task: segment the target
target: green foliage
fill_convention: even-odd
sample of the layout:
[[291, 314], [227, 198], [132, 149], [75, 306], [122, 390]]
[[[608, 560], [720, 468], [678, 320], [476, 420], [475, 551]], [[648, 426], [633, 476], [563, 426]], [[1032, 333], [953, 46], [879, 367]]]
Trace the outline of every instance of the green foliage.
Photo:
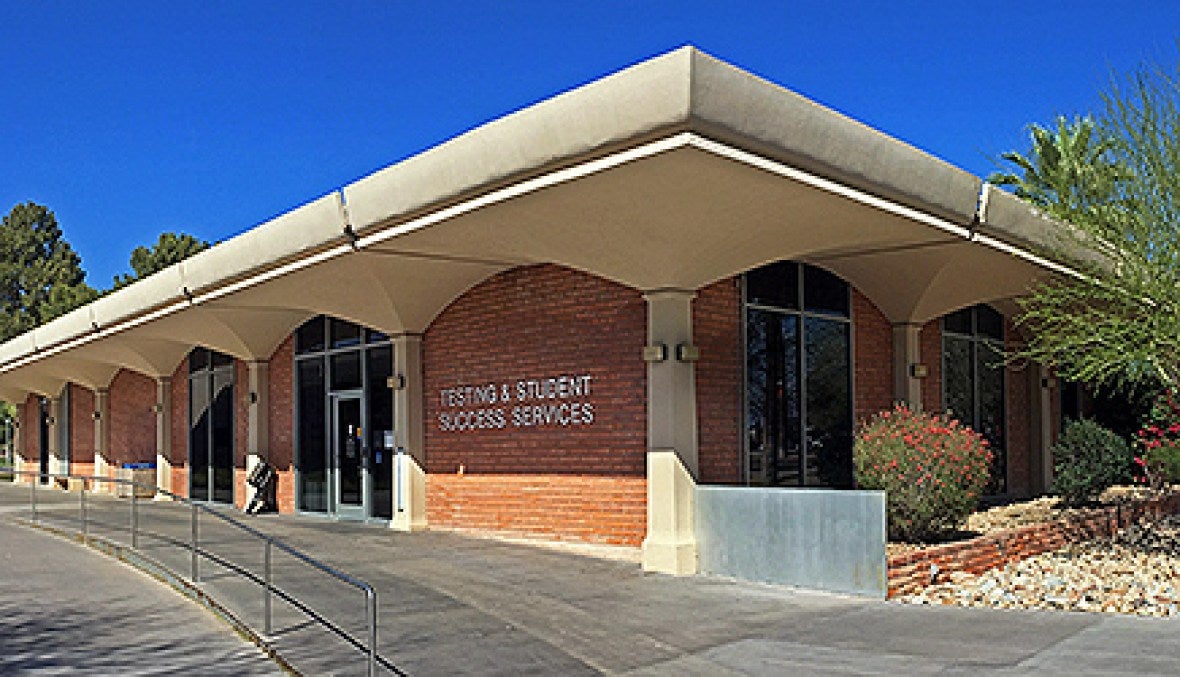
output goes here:
[[1137, 444], [1140, 449], [1140, 455], [1134, 459], [1143, 473], [1137, 479], [1154, 489], [1161, 490], [1173, 484], [1180, 483], [1180, 396], [1172, 389], [1158, 396], [1136, 437]]
[[1069, 421], [1052, 453], [1055, 477], [1053, 488], [1066, 504], [1073, 506], [1081, 505], [1096, 499], [1106, 489], [1117, 484], [1131, 480], [1133, 472], [1133, 452], [1128, 442], [1112, 431], [1091, 420]]
[[1180, 86], [1174, 73], [1146, 64], [1126, 77], [1114, 77], [1104, 97], [1104, 112], [1091, 124], [1084, 118], [1067, 124], [1059, 119], [1057, 133], [1035, 132], [1032, 151], [1022, 164], [1014, 153], [1004, 156], [1026, 172], [1024, 177], [1004, 177], [1000, 182], [1053, 215], [1069, 220], [1075, 228], [1063, 228], [1052, 248], [1082, 274], [1077, 278], [1061, 277], [1039, 285], [1022, 301], [1019, 321], [1032, 337], [1020, 356], [1053, 366], [1058, 374], [1072, 380], [1126, 388], [1136, 386], [1155, 388], [1180, 385]]
[[114, 289], [120, 288], [183, 260], [209, 247], [209, 243], [184, 233], [165, 232], [161, 234], [157, 242], [149, 248], [141, 246], [135, 248], [130, 255], [130, 263], [133, 273], [115, 276]]
[[80, 257], [64, 239], [53, 212], [43, 206], [31, 202], [14, 206], [0, 223], [0, 340], [6, 340], [46, 322], [95, 298], [98, 293], [86, 284]]
[[898, 405], [891, 411], [882, 412], [858, 427], [854, 452], [857, 484], [860, 488], [886, 491], [888, 527], [890, 539], [913, 541], [926, 540], [957, 529], [975, 506], [988, 480], [988, 468], [992, 456], [982, 435], [947, 417], [911, 411], [903, 405]]

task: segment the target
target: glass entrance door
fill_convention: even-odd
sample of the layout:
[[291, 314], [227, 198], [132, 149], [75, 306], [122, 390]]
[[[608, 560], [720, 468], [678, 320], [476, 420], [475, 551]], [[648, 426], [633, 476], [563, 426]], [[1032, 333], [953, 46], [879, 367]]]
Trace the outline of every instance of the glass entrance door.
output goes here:
[[333, 434], [332, 459], [334, 479], [333, 483], [335, 512], [340, 517], [364, 519], [368, 516], [368, 505], [370, 492], [368, 467], [369, 462], [364, 431], [365, 425], [361, 393], [350, 393], [332, 395]]

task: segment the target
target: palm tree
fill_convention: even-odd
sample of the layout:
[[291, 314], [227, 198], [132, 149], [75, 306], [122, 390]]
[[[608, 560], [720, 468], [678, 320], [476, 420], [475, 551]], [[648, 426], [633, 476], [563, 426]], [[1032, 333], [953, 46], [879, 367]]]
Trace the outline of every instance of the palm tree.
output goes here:
[[1012, 188], [1015, 194], [1037, 206], [1050, 215], [1071, 222], [1083, 219], [1090, 221], [1110, 216], [1110, 211], [1120, 203], [1122, 185], [1132, 174], [1115, 157], [1115, 141], [1101, 134], [1101, 130], [1089, 116], [1070, 119], [1058, 115], [1055, 130], [1035, 124], [1030, 125], [1032, 147], [1027, 156], [1015, 151], [1003, 153], [1001, 159], [1015, 166], [1020, 173], [996, 172], [988, 177], [988, 183]]

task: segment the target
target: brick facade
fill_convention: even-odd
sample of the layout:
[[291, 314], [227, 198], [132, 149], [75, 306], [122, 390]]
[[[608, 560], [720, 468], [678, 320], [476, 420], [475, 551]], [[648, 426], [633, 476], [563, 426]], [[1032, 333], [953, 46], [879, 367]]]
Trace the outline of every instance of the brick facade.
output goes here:
[[293, 357], [294, 341], [290, 336], [278, 346], [269, 359], [269, 462], [276, 468], [278, 475], [276, 497], [279, 511], [286, 513], [295, 511], [294, 489], [294, 438]]
[[891, 324], [881, 311], [860, 291], [852, 289], [852, 319], [853, 349], [855, 370], [853, 379], [855, 388], [854, 415], [857, 422], [865, 420], [878, 412], [890, 409], [893, 403], [893, 336]]
[[700, 350], [700, 359], [696, 364], [695, 376], [697, 392], [698, 439], [700, 482], [712, 484], [737, 484], [742, 482], [741, 452], [744, 352], [742, 341], [741, 292], [739, 277], [722, 280], [699, 290], [693, 302], [693, 340]]
[[[435, 319], [424, 336], [425, 427], [428, 521], [435, 526], [473, 528], [587, 541], [639, 545], [646, 530], [646, 367], [640, 356], [646, 334], [646, 305], [639, 292], [593, 276], [553, 265], [521, 267], [496, 275], [464, 293]], [[566, 401], [593, 405], [592, 424], [513, 426], [512, 410], [517, 400], [482, 407], [502, 410], [507, 422], [497, 428], [494, 417], [485, 429], [443, 432], [440, 414], [452, 414], [460, 410], [443, 406], [442, 389], [505, 383], [580, 374], [592, 375], [590, 396]], [[526, 401], [527, 406], [562, 403], [560, 399]]]
[[90, 389], [74, 384], [70, 384], [70, 424], [69, 428], [70, 444], [70, 472], [74, 474], [92, 475], [94, 468], [94, 426], [95, 396]]
[[153, 410], [156, 400], [156, 385], [153, 379], [125, 368], [117, 373], [110, 386], [110, 462], [117, 467], [123, 463], [132, 462], [154, 462], [156, 458], [156, 416]]
[[184, 497], [189, 497], [189, 452], [188, 448], [189, 412], [188, 358], [186, 357], [173, 373], [171, 385], [171, 451], [172, 459], [171, 492]]

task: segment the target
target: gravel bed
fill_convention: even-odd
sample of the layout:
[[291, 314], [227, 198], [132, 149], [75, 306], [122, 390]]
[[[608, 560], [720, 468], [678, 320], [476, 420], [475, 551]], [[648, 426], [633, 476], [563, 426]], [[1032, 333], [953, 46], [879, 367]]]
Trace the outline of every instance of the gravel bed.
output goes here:
[[949, 582], [933, 585], [918, 593], [897, 597], [899, 601], [915, 604], [934, 604], [1019, 609], [1061, 610], [1116, 613], [1162, 617], [1180, 617], [1180, 516], [1173, 516], [1155, 523], [1142, 523], [1128, 528], [1112, 539], [1081, 543], [994, 569], [977, 576], [964, 573], [951, 573]]

